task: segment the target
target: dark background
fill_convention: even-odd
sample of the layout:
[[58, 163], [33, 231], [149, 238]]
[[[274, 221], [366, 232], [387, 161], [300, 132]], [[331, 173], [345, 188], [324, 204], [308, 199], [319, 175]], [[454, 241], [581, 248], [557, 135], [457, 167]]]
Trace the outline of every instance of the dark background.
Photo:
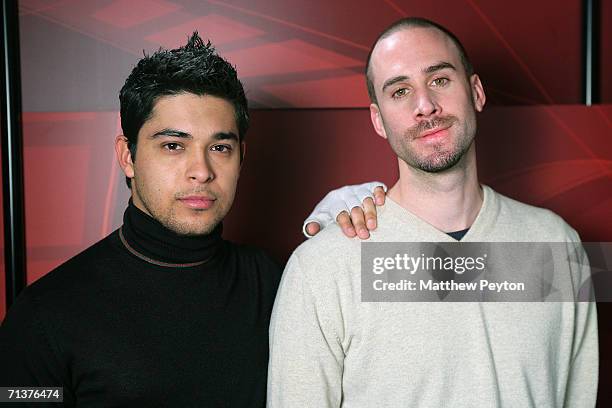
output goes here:
[[[527, 203], [550, 208], [566, 219], [580, 234], [583, 241], [612, 241], [612, 32], [612, 1], [601, 0], [601, 81], [599, 89], [602, 105], [581, 106], [581, 1], [486, 0], [350, 0], [330, 1], [286, 0], [195, 1], [145, 0], [20, 0], [19, 5], [24, 122], [26, 214], [28, 283], [33, 281], [118, 227], [129, 195], [114, 157], [113, 142], [120, 129], [118, 114], [118, 91], [142, 52], [182, 45], [194, 29], [217, 46], [221, 54], [237, 66], [253, 108], [252, 127], [247, 137], [248, 151], [234, 208], [225, 223], [225, 238], [262, 246], [283, 262], [302, 240], [301, 223], [318, 200], [333, 187], [376, 179], [392, 184], [396, 177], [396, 161], [386, 142], [374, 133], [369, 120], [367, 95], [362, 71], [367, 52], [378, 33], [394, 20], [407, 15], [425, 16], [447, 26], [463, 41], [484, 84], [488, 102], [480, 118], [477, 145], [481, 180], [500, 192]], [[612, 352], [612, 306], [598, 304], [601, 358], [599, 407], [612, 404]], [[0, 280], [0, 297], [4, 296], [3, 265]], [[4, 314], [4, 299], [0, 299], [0, 319]]]

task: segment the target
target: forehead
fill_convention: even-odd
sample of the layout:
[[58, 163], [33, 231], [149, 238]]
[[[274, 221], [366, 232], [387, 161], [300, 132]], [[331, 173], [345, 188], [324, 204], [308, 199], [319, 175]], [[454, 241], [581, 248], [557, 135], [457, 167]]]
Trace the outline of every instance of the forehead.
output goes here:
[[234, 108], [232, 104], [225, 99], [209, 95], [197, 95], [189, 93], [181, 93], [179, 94], [162, 96], [155, 101], [151, 115], [145, 123], [143, 127], [174, 127], [195, 134], [197, 130], [206, 131], [236, 131], [237, 127]]
[[370, 63], [372, 79], [376, 83], [380, 83], [391, 77], [398, 75], [413, 76], [417, 72], [429, 66], [442, 62], [452, 63], [458, 69], [462, 69], [461, 60], [458, 48], [446, 34], [435, 28], [410, 27], [403, 28], [380, 40], [376, 45], [372, 53]]

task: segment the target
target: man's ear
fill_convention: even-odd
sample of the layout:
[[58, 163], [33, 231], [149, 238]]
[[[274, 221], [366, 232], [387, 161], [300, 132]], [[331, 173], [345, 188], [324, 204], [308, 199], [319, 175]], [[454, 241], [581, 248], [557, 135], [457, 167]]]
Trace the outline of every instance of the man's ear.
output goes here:
[[387, 139], [386, 131], [385, 130], [382, 116], [379, 108], [376, 103], [371, 103], [369, 109], [370, 107], [370, 114], [372, 123], [374, 128], [378, 135], [379, 135], [385, 139]]
[[116, 137], [115, 144], [115, 149], [118, 162], [124, 173], [130, 179], [134, 177], [134, 171], [133, 162], [130, 151], [128, 147], [128, 139], [124, 135], [120, 135]]
[[485, 105], [486, 97], [483, 86], [478, 75], [477, 74], [473, 74], [470, 79], [470, 83], [473, 101], [476, 111], [481, 112]]

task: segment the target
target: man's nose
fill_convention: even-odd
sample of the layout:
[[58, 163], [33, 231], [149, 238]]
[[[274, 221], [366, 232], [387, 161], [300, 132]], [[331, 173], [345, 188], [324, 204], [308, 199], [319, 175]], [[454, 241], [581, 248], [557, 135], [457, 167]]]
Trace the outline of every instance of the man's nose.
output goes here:
[[431, 90], [427, 89], [415, 90], [414, 107], [414, 115], [418, 118], [427, 117], [432, 115], [441, 113], [441, 108], [436, 99], [436, 95]]
[[191, 180], [197, 181], [199, 183], [205, 183], [214, 180], [214, 172], [208, 157], [205, 153], [199, 152], [195, 152], [189, 159], [187, 171], [187, 177]]

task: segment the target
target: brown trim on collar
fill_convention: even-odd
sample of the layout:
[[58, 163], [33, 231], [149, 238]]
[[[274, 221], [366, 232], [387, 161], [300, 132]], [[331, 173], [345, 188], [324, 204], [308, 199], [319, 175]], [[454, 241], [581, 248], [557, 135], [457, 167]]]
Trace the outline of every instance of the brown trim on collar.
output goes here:
[[167, 267], [184, 268], [197, 266], [202, 265], [210, 260], [210, 258], [201, 261], [190, 263], [168, 263], [160, 261], [155, 260], [144, 255], [139, 252], [129, 245], [123, 234], [122, 229], [124, 227], [120, 227], [119, 232], [119, 236], [121, 241], [128, 251], [138, 258], [147, 262], [158, 266]]

